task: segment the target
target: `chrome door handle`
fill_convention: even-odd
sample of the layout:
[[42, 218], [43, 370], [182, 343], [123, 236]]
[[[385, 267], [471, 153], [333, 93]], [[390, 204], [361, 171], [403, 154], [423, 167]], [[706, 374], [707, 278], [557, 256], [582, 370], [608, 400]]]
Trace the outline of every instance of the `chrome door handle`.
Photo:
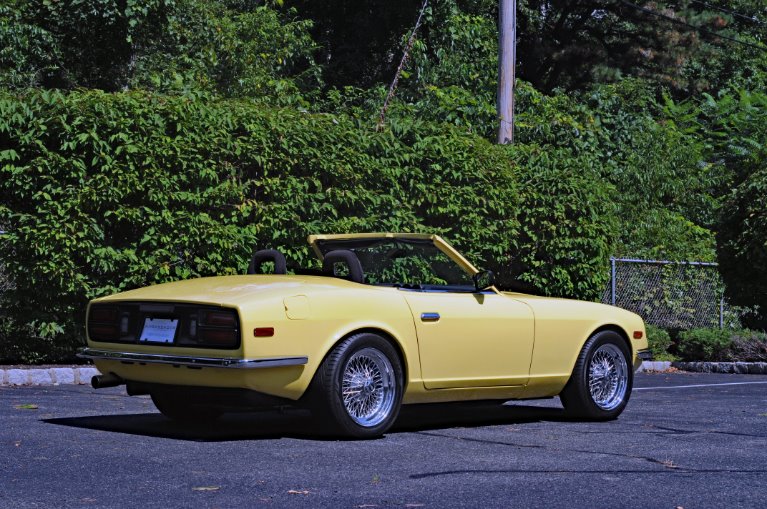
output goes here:
[[436, 322], [440, 320], [440, 314], [435, 312], [426, 312], [421, 314], [421, 320], [424, 322]]

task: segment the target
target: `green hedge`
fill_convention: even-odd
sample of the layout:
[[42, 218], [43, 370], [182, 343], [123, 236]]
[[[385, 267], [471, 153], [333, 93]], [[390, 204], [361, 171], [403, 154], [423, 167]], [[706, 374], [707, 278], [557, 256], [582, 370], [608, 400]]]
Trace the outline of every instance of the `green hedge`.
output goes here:
[[651, 324], [646, 324], [646, 330], [648, 345], [653, 355], [653, 360], [658, 361], [671, 361], [676, 360], [676, 357], [670, 353], [673, 343], [671, 336], [666, 330]]
[[701, 328], [680, 332], [677, 341], [677, 350], [682, 360], [688, 361], [767, 362], [767, 333], [749, 330], [726, 330]]
[[0, 221], [9, 231], [0, 245], [0, 258], [14, 287], [5, 292], [0, 327], [0, 356], [5, 362], [66, 360], [82, 341], [85, 303], [91, 298], [154, 283], [198, 276], [244, 272], [252, 250], [269, 246], [285, 251], [292, 265], [315, 263], [304, 239], [310, 232], [416, 231], [441, 233], [478, 264], [496, 270], [502, 282], [522, 281], [552, 295], [597, 298], [603, 287], [615, 226], [611, 218], [611, 188], [592, 175], [587, 162], [561, 150], [551, 152], [535, 147], [499, 147], [446, 126], [406, 121], [380, 133], [360, 127], [347, 117], [266, 108], [243, 101], [158, 96], [137, 92], [121, 94], [31, 92], [25, 95], [0, 94]]

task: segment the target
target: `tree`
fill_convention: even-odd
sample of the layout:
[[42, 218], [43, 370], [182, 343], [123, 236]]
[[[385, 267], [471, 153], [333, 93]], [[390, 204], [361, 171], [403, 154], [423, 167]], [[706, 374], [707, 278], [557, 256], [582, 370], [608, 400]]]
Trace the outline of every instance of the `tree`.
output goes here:
[[733, 15], [718, 9], [717, 4], [734, 9], [742, 9], [745, 14], [759, 12], [755, 1], [729, 2], [700, 2], [693, 0], [642, 2], [637, 0], [520, 0], [519, 56], [521, 77], [545, 92], [555, 88], [578, 89], [595, 82], [615, 81], [627, 76], [644, 77], [664, 84], [684, 96], [720, 86], [735, 74], [742, 74], [736, 63], [746, 57], [761, 58], [759, 51], [729, 40], [716, 38], [716, 34], [742, 39], [749, 43], [757, 43], [764, 34], [758, 25], [744, 24]]
[[767, 163], [763, 162], [763, 169], [751, 175], [728, 196], [722, 209], [722, 219], [717, 240], [720, 271], [726, 284], [727, 294], [731, 303], [747, 307], [758, 306], [757, 312], [745, 317], [748, 327], [767, 329]]
[[324, 66], [326, 83], [332, 87], [350, 86], [367, 88], [377, 84], [390, 82], [401, 56], [400, 44], [403, 36], [411, 30], [419, 11], [421, 0], [399, 0], [395, 2], [388, 0], [285, 0], [285, 7], [295, 7], [297, 13], [313, 22], [312, 36], [321, 48], [317, 60]]
[[314, 61], [315, 44], [308, 33], [313, 23], [305, 20], [295, 20], [293, 10], [274, 10], [256, 1], [243, 0], [224, 2], [209, 0], [61, 0], [56, 2], [36, 0], [31, 2], [11, 2], [0, 9], [0, 41], [5, 49], [0, 51], [0, 84], [13, 88], [37, 87], [61, 89], [88, 88], [114, 92], [138, 87], [167, 93], [206, 92], [232, 97], [249, 97], [281, 104], [301, 103], [305, 94], [312, 94], [322, 86], [319, 66]]

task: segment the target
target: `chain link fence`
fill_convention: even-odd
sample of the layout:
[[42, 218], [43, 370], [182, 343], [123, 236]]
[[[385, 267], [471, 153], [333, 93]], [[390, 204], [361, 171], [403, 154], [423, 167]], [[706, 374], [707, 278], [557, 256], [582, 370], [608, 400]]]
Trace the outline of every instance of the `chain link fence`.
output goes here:
[[614, 305], [639, 314], [647, 323], [668, 329], [684, 330], [704, 327], [739, 328], [743, 310], [729, 305], [724, 298], [724, 286], [718, 271], [718, 263], [680, 262], [618, 258], [611, 258], [611, 277], [602, 299], [603, 303]]

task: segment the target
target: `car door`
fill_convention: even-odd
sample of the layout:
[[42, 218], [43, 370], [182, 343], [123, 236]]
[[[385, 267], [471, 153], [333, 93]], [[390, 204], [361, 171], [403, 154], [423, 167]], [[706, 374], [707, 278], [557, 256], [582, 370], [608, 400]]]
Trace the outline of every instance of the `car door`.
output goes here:
[[532, 311], [527, 305], [511, 298], [494, 292], [468, 293], [410, 290], [403, 290], [403, 294], [411, 310], [416, 327], [423, 380], [427, 389], [523, 385], [528, 381], [534, 340], [534, 319]]

